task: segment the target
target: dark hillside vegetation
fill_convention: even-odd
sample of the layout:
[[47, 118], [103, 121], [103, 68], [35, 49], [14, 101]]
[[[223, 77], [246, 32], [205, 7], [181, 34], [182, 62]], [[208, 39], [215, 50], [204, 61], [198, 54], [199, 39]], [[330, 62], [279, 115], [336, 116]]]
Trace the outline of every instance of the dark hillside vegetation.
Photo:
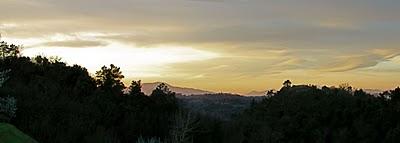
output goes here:
[[243, 96], [235, 94], [225, 93], [215, 93], [213, 94], [206, 94], [186, 96], [182, 95], [177, 95], [182, 107], [187, 109], [201, 114], [207, 116], [226, 121], [231, 120], [235, 116], [245, 109], [249, 108], [253, 104], [258, 102], [265, 98], [264, 96]]
[[310, 86], [303, 85], [299, 86], [286, 86], [270, 97], [266, 98], [260, 103], [243, 113], [233, 126], [240, 130], [240, 133], [235, 140], [241, 140], [238, 142], [302, 142], [306, 143], [313, 142], [398, 142], [400, 135], [399, 129], [400, 111], [399, 100], [396, 99], [400, 97], [400, 88], [383, 93], [378, 97], [373, 96], [366, 93], [361, 90], [352, 91], [350, 87], [332, 88], [324, 87], [320, 89], [315, 86]]
[[[17, 109], [16, 116], [10, 122], [21, 130], [34, 138], [40, 142], [46, 143], [79, 142], [135, 142], [139, 137], [148, 138], [154, 137], [165, 138], [169, 135], [170, 122], [172, 122], [175, 113], [178, 109], [175, 99], [174, 94], [161, 86], [155, 90], [150, 96], [146, 96], [138, 90], [131, 90], [129, 94], [125, 94], [121, 91], [124, 87], [120, 80], [121, 74], [118, 68], [113, 65], [109, 67], [103, 67], [97, 74], [95, 78], [91, 77], [85, 68], [76, 65], [72, 66], [68, 66], [64, 63], [39, 56], [32, 59], [25, 57], [8, 57], [0, 60], [0, 64], [1, 70], [9, 70], [7, 76], [9, 77], [0, 90], [2, 98], [10, 95], [17, 98]], [[133, 81], [132, 87], [137, 89], [140, 85]]]

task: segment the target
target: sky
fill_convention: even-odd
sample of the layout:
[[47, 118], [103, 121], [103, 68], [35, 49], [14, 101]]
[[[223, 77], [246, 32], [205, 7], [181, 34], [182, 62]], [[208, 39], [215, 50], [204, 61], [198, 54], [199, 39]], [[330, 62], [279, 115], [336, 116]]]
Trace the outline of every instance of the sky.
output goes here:
[[145, 82], [161, 81], [178, 86], [199, 88], [219, 92], [247, 93], [253, 90], [280, 89], [283, 81], [289, 79], [295, 84], [338, 85], [346, 82], [357, 88], [388, 89], [400, 86], [400, 0], [394, 0], [196, 0], [0, 0], [0, 32], [4, 41], [25, 46], [22, 52], [25, 56], [43, 55], [60, 57], [69, 64], [78, 64], [87, 68], [89, 72], [93, 73], [104, 65], [114, 64], [121, 67], [127, 84], [132, 80], [141, 80]]

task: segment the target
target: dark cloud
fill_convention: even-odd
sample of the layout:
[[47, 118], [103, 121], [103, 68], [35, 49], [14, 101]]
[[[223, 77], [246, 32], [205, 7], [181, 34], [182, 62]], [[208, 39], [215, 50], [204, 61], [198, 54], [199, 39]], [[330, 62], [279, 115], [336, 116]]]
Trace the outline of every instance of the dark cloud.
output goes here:
[[[366, 48], [368, 44], [392, 44], [397, 43], [400, 30], [395, 24], [386, 24], [400, 21], [399, 11], [396, 7], [400, 6], [400, 3], [392, 0], [374, 1], [368, 0], [364, 1], [354, 0], [321, 1], [317, 0], [301, 0], [293, 1], [289, 0], [277, 1], [272, 0], [260, 1], [234, 0], [211, 3], [194, 3], [190, 0], [173, 0], [169, 1], [157, 0], [140, 1], [136, 0], [119, 0], [115, 1], [99, 0], [5, 0], [4, 5], [0, 12], [7, 14], [0, 15], [0, 18], [6, 22], [13, 22], [26, 25], [13, 30], [2, 30], [12, 36], [37, 36], [58, 33], [70, 34], [70, 33], [86, 31], [122, 33], [127, 35], [116, 37], [112, 37], [126, 42], [142, 44], [181, 43], [229, 43], [240, 44], [251, 42], [275, 42], [284, 43], [287, 47], [306, 48], [328, 48], [332, 47], [341, 48], [347, 45], [351, 45], [355, 48]], [[13, 11], [16, 7], [19, 7], [25, 11]], [[195, 0], [199, 1], [211, 1], [209, 0]]]

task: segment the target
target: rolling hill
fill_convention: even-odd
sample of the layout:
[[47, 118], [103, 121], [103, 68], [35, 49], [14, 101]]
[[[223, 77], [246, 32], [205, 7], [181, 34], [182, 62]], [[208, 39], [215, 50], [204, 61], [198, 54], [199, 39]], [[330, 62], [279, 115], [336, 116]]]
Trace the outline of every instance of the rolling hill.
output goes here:
[[[214, 93], [214, 92], [198, 89], [193, 88], [181, 87], [173, 86], [169, 84], [165, 83], [170, 89], [172, 91], [178, 94], [187, 95], [195, 95], [206, 94], [210, 94]], [[146, 95], [150, 95], [152, 92], [158, 85], [162, 83], [163, 82], [154, 82], [152, 83], [143, 83], [142, 86], [142, 93], [143, 91]]]

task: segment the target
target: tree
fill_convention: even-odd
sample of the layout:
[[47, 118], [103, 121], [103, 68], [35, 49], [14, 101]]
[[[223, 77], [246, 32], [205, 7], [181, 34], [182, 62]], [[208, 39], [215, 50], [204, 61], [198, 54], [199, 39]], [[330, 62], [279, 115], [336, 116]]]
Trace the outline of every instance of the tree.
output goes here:
[[165, 83], [162, 83], [160, 84], [153, 90], [151, 95], [154, 96], [158, 96], [169, 95], [173, 93]]
[[164, 83], [161, 83], [153, 90], [151, 95], [150, 97], [160, 105], [168, 107], [173, 107], [174, 109], [177, 105], [176, 101], [175, 92], [170, 91], [169, 87]]
[[392, 102], [400, 102], [400, 87], [398, 87], [393, 90], [389, 91], [390, 98]]
[[9, 45], [6, 42], [2, 41], [0, 43], [0, 50], [1, 58], [3, 58], [3, 59], [7, 57], [18, 57], [20, 54], [20, 50], [22, 46], [18, 46], [13, 44]]
[[275, 95], [276, 93], [276, 91], [272, 89], [270, 91], [269, 89], [266, 93], [266, 97], [271, 97]]
[[367, 93], [365, 92], [361, 89], [357, 90], [355, 90], [353, 94], [355, 95], [353, 96], [367, 96]]
[[291, 87], [292, 83], [290, 80], [287, 80], [283, 82], [283, 86], [286, 87]]
[[128, 94], [128, 95], [137, 96], [144, 95], [144, 94], [141, 90], [142, 86], [141, 84], [141, 80], [137, 80], [139, 81], [132, 81], [132, 82], [129, 88], [130, 90]]
[[173, 119], [174, 115], [179, 107], [177, 100], [175, 96], [175, 93], [170, 91], [167, 85], [163, 83], [162, 83], [155, 88], [150, 96], [150, 98], [153, 102], [150, 106], [152, 116], [150, 120], [153, 120], [153, 123], [157, 126], [152, 130], [157, 130], [158, 134], [165, 137], [170, 133], [170, 129], [169, 125]]
[[114, 66], [116, 65], [111, 64], [109, 68], [105, 66], [102, 67], [101, 70], [97, 71], [96, 74], [96, 78], [95, 76], [97, 86], [101, 89], [105, 91], [121, 92], [122, 93], [123, 88], [124, 90], [124, 85], [122, 81], [122, 80], [124, 77], [121, 72], [119, 67]]
[[141, 111], [148, 106], [149, 106], [149, 101], [150, 101], [148, 96], [144, 96], [146, 95], [141, 91], [141, 82], [140, 80], [138, 81], [132, 81], [131, 85], [129, 87], [129, 91], [125, 97], [122, 103], [122, 105], [125, 109], [136, 112], [139, 111]]
[[195, 132], [199, 125], [198, 119], [193, 115], [189, 112], [185, 112], [181, 111], [177, 113], [176, 113], [173, 126], [170, 132], [171, 136], [171, 141], [174, 143], [186, 143], [193, 142], [192, 135]]
[[344, 83], [339, 85], [339, 89], [341, 89], [348, 92], [352, 92], [352, 88], [353, 89], [351, 85], [348, 83]]

